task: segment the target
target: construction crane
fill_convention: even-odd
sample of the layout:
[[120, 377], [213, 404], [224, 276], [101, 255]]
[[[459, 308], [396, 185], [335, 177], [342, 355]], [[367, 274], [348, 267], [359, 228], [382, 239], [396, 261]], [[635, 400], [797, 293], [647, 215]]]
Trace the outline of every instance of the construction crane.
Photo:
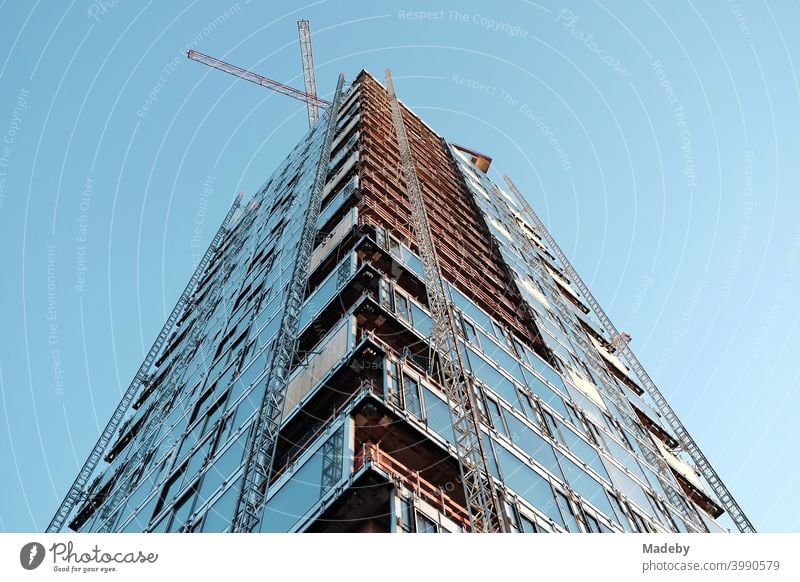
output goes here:
[[519, 201], [523, 204], [523, 211], [546, 241], [564, 268], [569, 278], [575, 285], [599, 320], [603, 328], [610, 336], [613, 344], [629, 365], [641, 382], [674, 433], [682, 447], [688, 454], [739, 530], [745, 533], [755, 533], [755, 528], [704, 454], [666, 400], [652, 379], [629, 347], [630, 335], [619, 332], [591, 293], [552, 236], [508, 176], [503, 175], [503, 179]]
[[399, 148], [403, 177], [411, 203], [411, 217], [423, 266], [428, 302], [434, 324], [432, 332], [432, 353], [439, 353], [440, 377], [448, 398], [459, 464], [472, 530], [476, 532], [493, 532], [506, 530], [500, 500], [492, 479], [480, 432], [480, 416], [474, 384], [466, 372], [459, 348], [454, 312], [442, 276], [425, 207], [423, 196], [402, 115], [401, 107], [396, 94], [390, 70], [386, 69], [385, 73], [392, 117]]
[[217, 251], [226, 233], [232, 218], [239, 206], [243, 196], [241, 192], [235, 199], [212, 241], [172, 310], [169, 316], [111, 417], [66, 495], [60, 504], [46, 531], [50, 533], [56, 533], [61, 531], [75, 506], [86, 494], [86, 486], [124, 417], [129, 411], [134, 398], [139, 392], [141, 387], [149, 381], [151, 368], [159, 354], [171, 330], [188, 305], [200, 279], [212, 257]]
[[[313, 91], [302, 91], [279, 82], [191, 49], [187, 52], [187, 57], [193, 60], [267, 88], [282, 94], [307, 103], [309, 112], [309, 123], [312, 127], [318, 117], [317, 108], [327, 108], [332, 104], [324, 99], [317, 97], [313, 72], [306, 72], [306, 57], [303, 58], [304, 75], [306, 79], [306, 87], [309, 87], [309, 77]], [[310, 39], [307, 39], [309, 43], [308, 48], [308, 64], [313, 67], [310, 49]], [[301, 50], [305, 53], [302, 42]]]
[[300, 43], [301, 56], [301, 60], [304, 78], [305, 93], [312, 98], [307, 100], [307, 106], [309, 127], [313, 127], [316, 123], [318, 119], [318, 111], [315, 75], [311, 42], [310, 33], [310, 26], [308, 20], [299, 20], [297, 24]]

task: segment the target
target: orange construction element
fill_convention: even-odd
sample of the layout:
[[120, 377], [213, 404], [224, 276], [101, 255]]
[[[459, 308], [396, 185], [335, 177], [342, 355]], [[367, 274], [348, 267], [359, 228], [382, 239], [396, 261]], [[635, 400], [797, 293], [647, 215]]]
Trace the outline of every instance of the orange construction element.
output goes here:
[[413, 471], [401, 463], [372, 443], [365, 443], [360, 452], [355, 456], [354, 473], [370, 462], [379, 467], [392, 476], [398, 479], [409, 489], [413, 491], [420, 497], [440, 510], [446, 515], [464, 527], [469, 528], [470, 522], [469, 515], [466, 509], [447, 495], [441, 487], [437, 487], [420, 476], [419, 471]]

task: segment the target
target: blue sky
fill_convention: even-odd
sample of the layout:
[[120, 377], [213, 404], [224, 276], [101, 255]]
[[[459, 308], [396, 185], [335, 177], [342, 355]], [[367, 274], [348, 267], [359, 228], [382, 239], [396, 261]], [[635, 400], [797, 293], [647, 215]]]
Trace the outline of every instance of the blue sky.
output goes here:
[[121, 2], [0, 2], [0, 244], [6, 258], [0, 288], [0, 531], [42, 531], [135, 371], [236, 192], [256, 190], [307, 128], [304, 105], [185, 59], [185, 49], [194, 48], [300, 88], [302, 82], [295, 20], [310, 18], [319, 92], [329, 95], [341, 70], [350, 80], [363, 68], [379, 76], [391, 66], [400, 97], [446, 138], [491, 155], [497, 172], [512, 175], [617, 325], [633, 335], [633, 347], [760, 531], [800, 531], [799, 394], [798, 263], [800, 256], [800, 202], [797, 195], [800, 86], [794, 66], [800, 42], [789, 26], [800, 17], [797, 3], [675, 2], [404, 2]]

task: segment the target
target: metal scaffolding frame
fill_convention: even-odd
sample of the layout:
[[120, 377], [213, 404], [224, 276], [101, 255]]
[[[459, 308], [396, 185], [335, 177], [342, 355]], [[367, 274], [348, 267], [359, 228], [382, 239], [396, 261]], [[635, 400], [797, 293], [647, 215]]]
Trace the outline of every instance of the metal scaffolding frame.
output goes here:
[[[537, 280], [545, 286], [550, 293], [550, 297], [564, 320], [571, 323], [580, 329], [581, 323], [572, 309], [567, 306], [565, 298], [543, 268], [534, 246], [523, 232], [518, 232], [518, 238], [529, 253], [528, 262], [535, 261], [534, 272], [542, 275]], [[701, 529], [703, 528], [697, 515], [688, 513], [686, 505], [675, 490], [668, 477], [669, 470], [663, 457], [655, 452], [648, 442], [640, 442], [642, 452], [650, 465], [659, 471], [661, 484], [674, 507], [682, 512], [686, 518], [690, 520]], [[620, 413], [623, 421], [634, 437], [638, 434], [639, 425], [633, 417], [620, 392], [602, 381], [599, 388], [613, 401]], [[586, 355], [589, 364], [601, 380], [607, 376], [606, 368], [598, 359], [593, 346], [589, 342], [586, 335], [580, 332], [575, 332], [569, 335], [579, 343]], [[498, 204], [504, 205], [495, 185], [493, 193]], [[521, 208], [525, 209], [526, 201], [514, 193]], [[507, 225], [512, 228], [517, 225]]]
[[745, 533], [755, 533], [754, 527], [710, 463], [666, 400], [663, 395], [630, 348], [627, 341], [617, 339], [626, 337], [618, 331], [567, 258], [552, 236], [508, 176], [502, 176], [508, 186], [523, 206], [523, 211], [546, 241], [564, 268], [569, 278], [575, 285], [599, 320], [603, 328], [609, 335], [656, 405], [658, 409], [676, 435], [678, 441], [693, 461], [739, 530]]
[[178, 299], [169, 316], [147, 354], [88, 457], [48, 526], [46, 533], [55, 533], [61, 531], [75, 506], [85, 494], [86, 486], [124, 417], [129, 410], [134, 398], [143, 384], [148, 383], [150, 369], [160, 353], [169, 333], [188, 305], [200, 279], [220, 245], [227, 231], [230, 222], [241, 202], [244, 193], [239, 193], [232, 204], [209, 246]]
[[390, 70], [385, 73], [393, 122], [398, 143], [403, 176], [411, 204], [411, 216], [420, 256], [422, 261], [429, 306], [433, 320], [432, 351], [439, 354], [441, 380], [447, 394], [459, 464], [472, 530], [476, 532], [505, 531], [499, 496], [490, 474], [481, 436], [479, 411], [474, 384], [466, 373], [459, 347], [452, 304], [443, 281], [417, 173], [403, 119], [401, 107], [396, 94]]
[[233, 532], [254, 532], [259, 524], [266, 499], [285, 401], [287, 383], [297, 345], [298, 325], [306, 288], [309, 263], [317, 232], [317, 223], [327, 177], [332, 143], [336, 131], [337, 115], [345, 76], [340, 73], [333, 102], [327, 113], [328, 117], [319, 161], [301, 231], [296, 257], [289, 280], [286, 298], [265, 383], [263, 396], [254, 425], [254, 431], [248, 449], [241, 489], [232, 526]]

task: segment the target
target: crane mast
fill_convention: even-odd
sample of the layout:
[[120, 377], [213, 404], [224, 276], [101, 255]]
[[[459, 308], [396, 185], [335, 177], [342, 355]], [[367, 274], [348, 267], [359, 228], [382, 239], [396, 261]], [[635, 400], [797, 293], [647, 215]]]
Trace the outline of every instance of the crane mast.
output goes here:
[[298, 20], [298, 31], [300, 42], [301, 60], [304, 78], [305, 92], [310, 98], [307, 101], [307, 106], [309, 127], [313, 127], [317, 122], [319, 114], [318, 110], [316, 85], [310, 31], [309, 20]]

